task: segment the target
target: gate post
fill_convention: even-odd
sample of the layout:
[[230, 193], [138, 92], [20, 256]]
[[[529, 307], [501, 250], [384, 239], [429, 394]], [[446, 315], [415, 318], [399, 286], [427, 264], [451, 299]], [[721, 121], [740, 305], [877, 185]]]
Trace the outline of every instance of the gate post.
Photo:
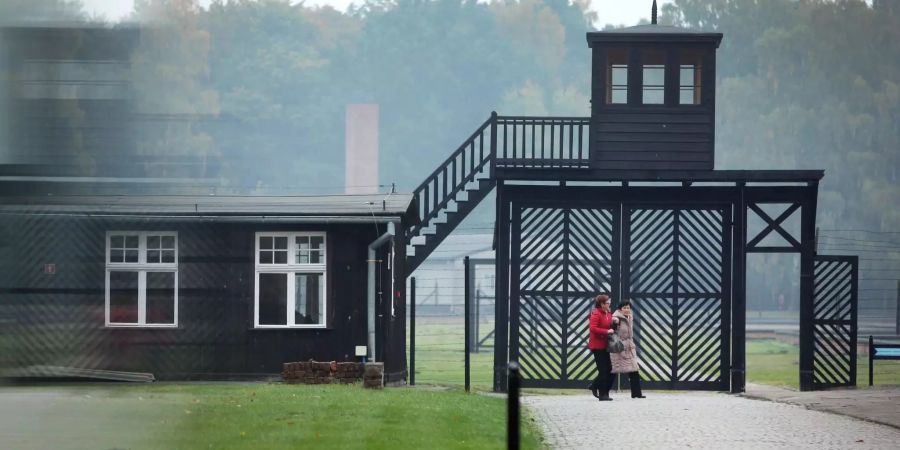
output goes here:
[[730, 393], [740, 393], [745, 391], [746, 339], [746, 249], [747, 235], [746, 230], [747, 222], [747, 207], [745, 197], [745, 184], [739, 182], [733, 209], [733, 254], [732, 277], [732, 334], [731, 338], [732, 354], [730, 376]]
[[496, 193], [497, 220], [496, 225], [496, 239], [495, 292], [495, 338], [493, 371], [494, 369], [494, 382], [493, 391], [498, 392], [504, 392], [507, 387], [507, 378], [506, 374], [508, 355], [507, 351], [508, 341], [508, 330], [509, 318], [508, 314], [509, 262], [509, 204], [504, 196], [504, 185], [502, 180], [497, 180]]
[[814, 275], [816, 196], [818, 183], [812, 183], [804, 189], [803, 200], [801, 206], [801, 225], [800, 292], [800, 344], [799, 377], [801, 391], [809, 391], [814, 389], [814, 322]]

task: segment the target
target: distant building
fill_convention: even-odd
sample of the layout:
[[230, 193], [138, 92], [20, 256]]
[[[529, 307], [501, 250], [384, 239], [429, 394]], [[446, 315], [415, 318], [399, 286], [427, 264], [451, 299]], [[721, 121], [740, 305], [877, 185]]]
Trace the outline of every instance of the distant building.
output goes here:
[[5, 136], [2, 163], [30, 167], [45, 167], [45, 174], [112, 176], [142, 176], [138, 165], [128, 164], [130, 155], [134, 155], [135, 138], [133, 93], [131, 79], [131, 57], [139, 39], [139, 30], [131, 28], [67, 27], [57, 26], [22, 26], [3, 28], [0, 32], [5, 78], [3, 93], [5, 99], [3, 112]]
[[[217, 163], [189, 148], [192, 134], [212, 134], [212, 129], [219, 124], [216, 117], [199, 114], [176, 114], [169, 111], [142, 111], [134, 64], [146, 33], [135, 27], [105, 27], [86, 24], [69, 25], [23, 25], [0, 28], [0, 192], [38, 194], [147, 192], [148, 184], [165, 185], [168, 190], [184, 191], [186, 185], [207, 187], [218, 172]], [[5, 177], [18, 177], [13, 187]]]

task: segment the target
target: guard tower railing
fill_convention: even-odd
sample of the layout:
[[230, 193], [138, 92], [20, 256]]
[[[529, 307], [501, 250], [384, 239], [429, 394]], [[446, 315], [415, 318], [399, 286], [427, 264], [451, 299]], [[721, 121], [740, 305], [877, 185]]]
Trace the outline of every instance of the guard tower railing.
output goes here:
[[496, 166], [503, 168], [588, 168], [590, 160], [589, 151], [589, 117], [522, 117], [497, 117], [497, 128], [498, 136], [496, 152], [497, 157]]

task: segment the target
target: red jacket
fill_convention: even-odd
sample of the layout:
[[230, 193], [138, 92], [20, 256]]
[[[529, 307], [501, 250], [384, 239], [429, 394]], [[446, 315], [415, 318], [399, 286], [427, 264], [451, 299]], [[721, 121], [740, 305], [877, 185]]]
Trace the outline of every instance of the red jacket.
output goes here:
[[607, 347], [607, 339], [608, 331], [612, 326], [612, 313], [605, 312], [600, 308], [595, 308], [591, 310], [589, 321], [589, 331], [588, 348], [591, 350], [605, 350]]

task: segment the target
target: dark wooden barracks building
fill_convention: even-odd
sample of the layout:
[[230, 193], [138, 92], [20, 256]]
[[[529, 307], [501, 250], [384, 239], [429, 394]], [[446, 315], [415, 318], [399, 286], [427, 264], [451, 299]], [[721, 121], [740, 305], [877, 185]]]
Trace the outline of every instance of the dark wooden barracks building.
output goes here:
[[159, 379], [198, 379], [251, 377], [279, 373], [283, 362], [314, 359], [325, 361], [358, 361], [357, 348], [384, 364], [387, 381], [405, 380], [404, 244], [400, 231], [415, 219], [410, 194], [274, 197], [180, 196], [101, 196], [7, 197], [0, 199], [0, 313], [4, 351], [0, 352], [2, 367], [37, 376], [50, 367], [149, 372]]

